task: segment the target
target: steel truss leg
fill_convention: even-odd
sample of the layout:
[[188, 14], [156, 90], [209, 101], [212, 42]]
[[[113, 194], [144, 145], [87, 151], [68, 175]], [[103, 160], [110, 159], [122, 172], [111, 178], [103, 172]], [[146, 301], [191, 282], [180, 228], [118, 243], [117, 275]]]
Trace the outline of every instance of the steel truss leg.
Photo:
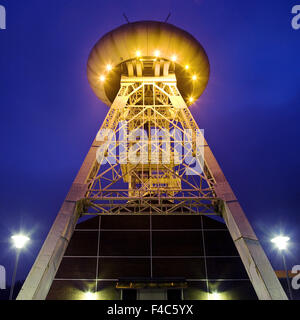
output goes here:
[[48, 293], [63, 256], [70, 240], [79, 217], [80, 210], [77, 207], [77, 201], [83, 198], [87, 189], [87, 185], [84, 183], [95, 161], [97, 147], [92, 146], [63, 204], [40, 251], [38, 256], [16, 300], [44, 300]]
[[[82, 211], [77, 205], [78, 201], [84, 198], [88, 188], [88, 180], [96, 163], [96, 153], [101, 143], [95, 139], [76, 177], [64, 202], [57, 216], [45, 241], [33, 266], [23, 285], [19, 294], [16, 300], [44, 300], [47, 296], [54, 278], [70, 240], [79, 217], [79, 215]], [[127, 97], [117, 97], [101, 127], [116, 125], [117, 114], [116, 113], [117, 107], [123, 107], [127, 101]]]
[[[272, 267], [253, 230], [235, 196], [223, 173], [207, 143], [204, 138], [204, 163], [210, 174], [213, 178], [215, 183], [214, 188], [217, 197], [223, 200], [223, 210], [222, 215], [244, 265], [250, 280], [259, 299], [264, 300], [286, 300], [288, 299]], [[186, 126], [190, 126], [194, 128], [198, 128], [197, 124], [194, 120], [190, 112], [181, 96], [170, 97], [172, 104], [182, 109], [181, 116]]]
[[222, 215], [244, 265], [250, 280], [259, 299], [262, 300], [286, 300], [288, 299], [272, 267], [253, 230], [236, 198], [225, 177], [212, 153], [207, 144], [206, 144], [204, 153], [205, 155], [205, 162], [216, 182], [215, 189], [217, 197], [223, 200], [223, 209]]

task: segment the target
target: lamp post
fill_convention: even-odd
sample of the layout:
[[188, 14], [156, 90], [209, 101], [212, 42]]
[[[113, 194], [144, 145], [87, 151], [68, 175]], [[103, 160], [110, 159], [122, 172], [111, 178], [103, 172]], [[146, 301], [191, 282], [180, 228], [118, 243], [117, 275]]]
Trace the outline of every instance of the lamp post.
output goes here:
[[12, 300], [14, 287], [15, 283], [16, 274], [17, 270], [20, 253], [22, 249], [30, 239], [28, 237], [21, 234], [17, 234], [19, 235], [13, 235], [11, 238], [15, 248], [16, 248], [16, 259], [13, 274], [12, 282], [10, 291], [9, 300]]
[[289, 278], [286, 262], [284, 251], [287, 247], [288, 242], [290, 239], [289, 237], [283, 236], [278, 236], [274, 238], [270, 241], [274, 243], [281, 253], [283, 261], [284, 269], [285, 269], [286, 277], [290, 299], [293, 300], [292, 292], [290, 283]]

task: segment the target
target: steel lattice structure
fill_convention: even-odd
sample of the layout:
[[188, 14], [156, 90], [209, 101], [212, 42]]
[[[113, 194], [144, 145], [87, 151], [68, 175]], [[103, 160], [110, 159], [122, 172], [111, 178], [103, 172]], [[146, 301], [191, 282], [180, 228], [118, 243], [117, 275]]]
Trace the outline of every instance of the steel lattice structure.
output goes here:
[[[180, 94], [176, 86], [176, 80], [174, 76], [151, 78], [146, 77], [134, 79], [134, 83], [129, 77], [122, 77], [120, 90], [100, 130], [110, 130], [114, 135], [113, 148], [103, 150], [103, 154], [108, 151], [106, 165], [103, 165], [104, 158], [94, 163], [87, 182], [89, 186], [83, 202], [90, 210], [83, 215], [95, 214], [220, 214], [220, 201], [217, 197], [214, 190], [214, 180], [206, 165], [202, 165], [200, 172], [185, 162], [186, 158], [196, 152], [196, 137], [195, 133], [198, 127]], [[140, 146], [146, 163], [131, 163], [126, 158], [126, 164], [120, 162], [121, 155], [117, 152], [123, 146], [125, 158], [128, 154], [128, 149], [132, 148], [137, 141], [123, 143], [119, 138], [121, 128], [126, 127], [126, 133], [141, 129], [146, 133], [147, 138], [143, 143], [139, 140]], [[190, 136], [190, 143], [178, 138], [171, 132], [184, 135], [187, 131], [195, 134]], [[159, 130], [167, 137], [158, 141], [157, 136], [151, 136], [150, 130]], [[189, 150], [183, 155], [175, 150], [179, 147], [182, 151], [189, 143]], [[200, 168], [200, 162], [198, 159], [198, 167]], [[113, 164], [109, 159], [115, 160]], [[124, 188], [119, 188], [122, 183]], [[188, 170], [192, 171], [189, 176]]]
[[[17, 299], [45, 299], [79, 217], [87, 215], [140, 215], [144, 214], [171, 215], [191, 215], [200, 214], [221, 216], [224, 220], [259, 299], [287, 299], [285, 294], [256, 236], [235, 196], [192, 115], [188, 107], [192, 102], [191, 95], [196, 99], [201, 95], [207, 83], [209, 71], [208, 59], [201, 45], [191, 36], [184, 31], [166, 23], [146, 22], [139, 22], [122, 26], [103, 37], [94, 48], [89, 59], [88, 75], [91, 85], [98, 97], [111, 106], [103, 123], [78, 173], [38, 256]], [[198, 81], [188, 80], [184, 58], [188, 61], [198, 75]], [[171, 58], [174, 47], [180, 52], [181, 61]], [[161, 56], [152, 53], [159, 45], [162, 51]], [[103, 71], [109, 58], [111, 62], [107, 67], [108, 71], [104, 77]], [[134, 54], [138, 46], [146, 54]]]

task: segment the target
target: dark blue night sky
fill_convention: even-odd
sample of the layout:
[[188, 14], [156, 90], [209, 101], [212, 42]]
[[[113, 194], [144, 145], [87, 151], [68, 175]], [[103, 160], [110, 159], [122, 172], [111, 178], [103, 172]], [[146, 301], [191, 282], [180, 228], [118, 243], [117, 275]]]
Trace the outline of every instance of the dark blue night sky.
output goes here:
[[287, 258], [289, 268], [300, 263], [300, 216], [299, 211], [300, 189], [299, 145], [300, 129], [300, 31], [291, 28], [291, 8], [300, 1], [277, 0], [269, 1], [212, 0], [158, 1], [145, 1], [55, 0], [0, 0], [7, 10], [7, 30], [0, 30], [0, 119], [1, 149], [0, 172], [1, 176], [0, 197], [0, 263], [6, 267], [10, 284], [14, 259], [14, 251], [11, 247], [10, 240], [11, 233], [22, 230], [29, 233], [32, 239], [27, 251], [23, 253], [17, 279], [24, 279], [31, 267], [75, 176], [108, 109], [94, 94], [87, 83], [86, 64], [90, 50], [103, 34], [124, 23], [123, 12], [127, 15], [130, 21], [145, 20], [165, 20], [169, 12], [173, 13], [168, 21], [192, 33], [206, 49], [211, 65], [211, 76], [207, 89], [191, 110], [200, 128], [205, 128], [205, 136], [276, 270], [282, 268], [280, 257], [272, 248], [270, 237], [281, 232], [289, 236], [292, 241]]

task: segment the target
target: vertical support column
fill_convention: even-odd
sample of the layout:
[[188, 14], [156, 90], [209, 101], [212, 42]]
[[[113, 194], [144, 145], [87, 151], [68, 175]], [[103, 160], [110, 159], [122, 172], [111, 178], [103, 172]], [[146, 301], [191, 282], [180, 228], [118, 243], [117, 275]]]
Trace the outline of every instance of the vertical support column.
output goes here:
[[[33, 266], [16, 300], [44, 300], [47, 296], [54, 278], [70, 240], [81, 212], [80, 208], [78, 208], [78, 201], [85, 198], [86, 193], [88, 190], [88, 181], [91, 177], [91, 173], [96, 174], [94, 168], [98, 165], [96, 157], [97, 151], [102, 142], [100, 142], [95, 139], [76, 177], [68, 193], [45, 241]], [[113, 130], [117, 127], [118, 122], [119, 112], [126, 104], [128, 97], [118, 95], [115, 100], [105, 119], [101, 128], [109, 128]]]
[[[288, 299], [270, 263], [241, 207], [216, 160], [205, 139], [204, 140], [204, 163], [210, 174], [213, 178], [215, 182], [214, 189], [217, 197], [223, 200], [223, 208], [222, 215], [244, 265], [250, 280], [259, 299], [264, 300], [286, 300]], [[182, 98], [179, 94], [178, 96], [169, 96], [173, 105], [181, 110], [180, 114], [185, 127], [188, 128], [198, 128], [198, 126]]]
[[244, 265], [250, 280], [259, 299], [262, 300], [287, 300], [287, 297], [269, 261], [256, 236], [250, 224], [218, 164], [206, 142], [204, 153], [205, 159], [205, 163], [215, 180], [215, 185], [214, 187], [217, 197], [223, 200], [223, 210], [222, 215]]
[[86, 181], [96, 161], [96, 153], [98, 146], [93, 144], [86, 157], [80, 170], [75, 179], [65, 200], [62, 205], [46, 239], [32, 268], [24, 283], [22, 288], [16, 300], [44, 300], [48, 293], [63, 256], [71, 238], [80, 213], [77, 207], [77, 201], [84, 198], [87, 188]]

